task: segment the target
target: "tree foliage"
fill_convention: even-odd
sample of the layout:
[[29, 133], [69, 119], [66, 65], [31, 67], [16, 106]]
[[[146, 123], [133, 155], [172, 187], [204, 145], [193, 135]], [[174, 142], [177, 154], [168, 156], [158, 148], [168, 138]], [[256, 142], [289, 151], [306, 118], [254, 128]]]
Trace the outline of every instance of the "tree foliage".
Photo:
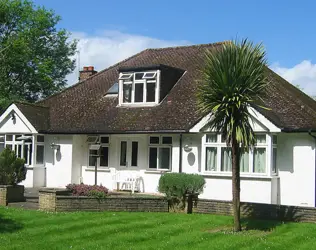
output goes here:
[[61, 19], [54, 11], [45, 9], [44, 7], [36, 7], [31, 1], [25, 0], [0, 0], [0, 104], [4, 105], [13, 100], [24, 100], [32, 102], [55, 93], [64, 88], [66, 84], [65, 76], [73, 71], [75, 66], [75, 60], [71, 58], [75, 55], [77, 42], [69, 40], [69, 33], [63, 29], [57, 29], [56, 26]]
[[267, 63], [266, 60], [266, 54], [261, 44], [256, 45], [246, 39], [239, 42], [237, 41], [224, 43], [223, 46], [215, 51], [214, 50], [206, 52], [206, 66], [203, 72], [203, 78], [198, 92], [199, 108], [199, 112], [205, 115], [211, 114], [208, 124], [210, 128], [216, 131], [220, 131], [226, 140], [227, 145], [232, 147], [232, 186], [234, 215], [234, 227], [235, 231], [241, 230], [240, 223], [240, 155], [243, 150], [247, 150], [255, 144], [255, 139], [252, 127], [252, 117], [249, 108], [257, 106], [263, 103], [261, 98], [267, 85], [269, 83], [265, 73]]
[[5, 148], [1, 154], [0, 155], [0, 185], [15, 185], [19, 183], [24, 180], [25, 180], [26, 176], [26, 172], [25, 161], [22, 159], [17, 157], [14, 151], [12, 151], [8, 148]]

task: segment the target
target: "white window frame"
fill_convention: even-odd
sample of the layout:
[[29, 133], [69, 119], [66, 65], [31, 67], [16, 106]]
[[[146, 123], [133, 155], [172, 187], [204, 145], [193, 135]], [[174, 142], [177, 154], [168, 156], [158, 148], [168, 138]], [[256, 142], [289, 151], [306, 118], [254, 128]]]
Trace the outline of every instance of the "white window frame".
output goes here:
[[[120, 73], [119, 80], [119, 106], [153, 106], [158, 104], [159, 103], [160, 93], [160, 70], [150, 70], [152, 71], [130, 72], [124, 73]], [[151, 102], [147, 102], [147, 83], [155, 83], [155, 101]], [[136, 84], [143, 84], [143, 98], [142, 102], [135, 102], [135, 88]], [[123, 97], [124, 99], [123, 87], [124, 85], [128, 85], [131, 84], [131, 101], [129, 102], [124, 102]], [[143, 74], [142, 79], [136, 79], [136, 74]], [[147, 74], [151, 74], [154, 73], [154, 76], [149, 77], [145, 75]], [[125, 78], [124, 75], [132, 75], [132, 77]]]
[[[221, 152], [222, 148], [227, 148], [226, 142], [222, 142], [222, 135], [214, 132], [203, 134], [202, 139], [202, 167], [201, 172], [208, 175], [231, 175], [232, 171], [221, 171], [221, 157], [222, 159]], [[271, 175], [270, 173], [271, 167], [271, 163], [270, 159], [272, 159], [272, 150], [269, 150], [271, 143], [270, 143], [272, 136], [266, 133], [256, 133], [256, 135], [265, 135], [266, 137], [265, 143], [257, 143], [254, 148], [265, 148], [266, 152], [266, 161], [265, 172], [263, 173], [254, 172], [254, 149], [249, 149], [249, 165], [248, 172], [240, 172], [240, 176], [264, 176]], [[217, 148], [216, 171], [206, 170], [206, 149], [207, 147]], [[217, 142], [205, 142], [208, 134], [212, 135], [216, 135]]]
[[[147, 161], [148, 167], [146, 168], [150, 171], [171, 171], [172, 167], [172, 147], [174, 139], [173, 136], [169, 135], [150, 135], [148, 138], [148, 157]], [[169, 163], [169, 167], [168, 169], [164, 168], [159, 168], [159, 159], [160, 161], [159, 153], [160, 155], [159, 150], [161, 148], [168, 148], [170, 152]], [[157, 148], [157, 158], [156, 160], [157, 168], [151, 168], [149, 167], [150, 153], [150, 148]], [[164, 144], [162, 143], [163, 139], [163, 137], [171, 137], [172, 141], [172, 143], [170, 144]], [[150, 138], [153, 137], [159, 137], [159, 143], [155, 144], [151, 144], [150, 142]]]
[[[107, 147], [108, 149], [108, 166], [100, 166], [100, 157], [97, 157], [97, 169], [108, 169], [110, 164], [110, 136], [108, 135], [102, 135], [98, 136], [88, 136], [87, 141], [88, 145], [87, 160], [87, 167], [90, 168], [95, 168], [95, 166], [90, 166], [89, 161], [90, 154], [90, 150], [96, 150], [93, 148], [98, 147], [98, 148]], [[106, 137], [108, 138], [108, 143], [103, 143], [101, 142], [101, 138], [103, 138]], [[91, 137], [96, 137], [96, 140], [94, 141], [89, 141], [89, 138], [93, 138]]]

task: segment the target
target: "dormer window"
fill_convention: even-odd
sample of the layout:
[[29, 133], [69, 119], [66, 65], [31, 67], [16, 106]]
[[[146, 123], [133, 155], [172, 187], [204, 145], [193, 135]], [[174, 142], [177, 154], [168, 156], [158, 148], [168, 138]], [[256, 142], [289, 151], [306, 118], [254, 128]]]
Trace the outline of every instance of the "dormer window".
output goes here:
[[120, 87], [119, 100], [119, 105], [142, 105], [149, 106], [153, 105], [158, 104], [159, 96], [159, 70], [154, 71], [138, 72], [134, 72], [120, 73], [119, 80]]

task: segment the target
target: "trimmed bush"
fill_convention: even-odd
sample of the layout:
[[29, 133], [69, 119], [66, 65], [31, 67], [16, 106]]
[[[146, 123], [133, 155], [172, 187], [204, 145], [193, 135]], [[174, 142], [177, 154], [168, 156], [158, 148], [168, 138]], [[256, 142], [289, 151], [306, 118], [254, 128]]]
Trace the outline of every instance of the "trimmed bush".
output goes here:
[[25, 161], [22, 159], [17, 157], [14, 151], [10, 150], [9, 148], [5, 148], [1, 154], [0, 155], [0, 185], [16, 185], [22, 181], [25, 180], [27, 170], [25, 166]]
[[66, 187], [67, 190], [71, 191], [72, 195], [75, 196], [87, 196], [99, 198], [104, 198], [106, 197], [108, 193], [108, 189], [105, 187], [104, 186], [79, 184], [68, 184]]
[[170, 206], [176, 210], [179, 209], [184, 210], [188, 195], [198, 196], [203, 190], [205, 183], [204, 178], [200, 175], [195, 174], [177, 173], [167, 173], [162, 175], [159, 181], [159, 186], [158, 188], [159, 192], [164, 193], [169, 201]]

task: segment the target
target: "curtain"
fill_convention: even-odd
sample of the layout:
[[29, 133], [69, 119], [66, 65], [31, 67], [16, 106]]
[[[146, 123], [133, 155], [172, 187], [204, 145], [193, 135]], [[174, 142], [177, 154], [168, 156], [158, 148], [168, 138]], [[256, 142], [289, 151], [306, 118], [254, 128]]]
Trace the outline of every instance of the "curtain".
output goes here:
[[266, 169], [266, 149], [264, 148], [255, 148], [254, 151], [254, 167], [253, 172], [258, 173], [265, 173]]
[[221, 148], [221, 171], [226, 172], [231, 172], [232, 170], [232, 163], [231, 148], [229, 148], [225, 147]]
[[240, 172], [249, 172], [249, 152], [247, 151], [248, 152], [244, 152], [241, 154], [240, 161]]
[[208, 171], [217, 171], [217, 148], [213, 147], [207, 147], [206, 150], [206, 163], [205, 170]]

